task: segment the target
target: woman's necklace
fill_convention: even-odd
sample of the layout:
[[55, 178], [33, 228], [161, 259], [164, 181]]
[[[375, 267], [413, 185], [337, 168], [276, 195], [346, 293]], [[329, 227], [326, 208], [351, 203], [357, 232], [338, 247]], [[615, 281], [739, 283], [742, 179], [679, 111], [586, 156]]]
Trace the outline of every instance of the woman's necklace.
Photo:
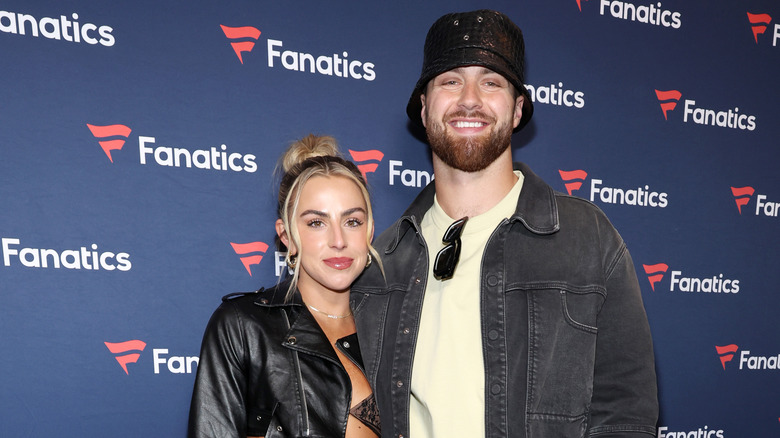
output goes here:
[[334, 319], [343, 319], [352, 316], [352, 311], [350, 310], [349, 314], [341, 315], [337, 315], [331, 314], [316, 308], [315, 307], [308, 304], [307, 305], [310, 309], [322, 314], [323, 314], [329, 318]]

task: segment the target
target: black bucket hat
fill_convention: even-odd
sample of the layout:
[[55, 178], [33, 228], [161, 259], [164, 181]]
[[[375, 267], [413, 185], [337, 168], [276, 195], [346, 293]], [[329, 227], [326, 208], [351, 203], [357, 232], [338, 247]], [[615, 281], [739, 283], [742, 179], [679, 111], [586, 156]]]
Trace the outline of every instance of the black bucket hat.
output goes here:
[[409, 118], [422, 127], [421, 112], [422, 106], [420, 97], [428, 81], [440, 74], [458, 67], [473, 65], [484, 66], [506, 77], [524, 97], [521, 120], [513, 132], [518, 131], [527, 124], [533, 114], [533, 105], [528, 92], [524, 85], [524, 44], [521, 30], [505, 15], [499, 12], [485, 9], [468, 12], [447, 14], [438, 19], [431, 27], [426, 37], [422, 73], [409, 100], [406, 111]]

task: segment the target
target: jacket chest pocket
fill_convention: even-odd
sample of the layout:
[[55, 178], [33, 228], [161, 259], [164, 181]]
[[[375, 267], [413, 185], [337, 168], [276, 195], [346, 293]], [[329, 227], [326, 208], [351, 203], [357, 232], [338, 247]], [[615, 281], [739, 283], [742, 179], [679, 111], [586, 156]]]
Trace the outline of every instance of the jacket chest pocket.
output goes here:
[[604, 293], [596, 289], [574, 290], [547, 289], [531, 291], [528, 297], [529, 313], [529, 371], [530, 383], [529, 412], [551, 414], [569, 418], [585, 415], [588, 410], [593, 387], [593, 375], [596, 348], [598, 315], [605, 298]]

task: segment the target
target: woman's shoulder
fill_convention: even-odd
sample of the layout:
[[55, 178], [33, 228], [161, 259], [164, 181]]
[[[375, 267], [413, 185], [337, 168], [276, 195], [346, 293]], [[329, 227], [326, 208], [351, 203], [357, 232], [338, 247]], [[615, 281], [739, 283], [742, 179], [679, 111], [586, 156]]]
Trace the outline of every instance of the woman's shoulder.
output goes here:
[[274, 309], [280, 310], [285, 307], [292, 305], [294, 303], [288, 303], [285, 298], [287, 287], [282, 284], [267, 288], [262, 288], [252, 291], [231, 293], [222, 297], [222, 301], [219, 307], [215, 311], [211, 319], [216, 319], [224, 322], [241, 324], [250, 322], [261, 323], [269, 318], [273, 319], [273, 315], [278, 313]]

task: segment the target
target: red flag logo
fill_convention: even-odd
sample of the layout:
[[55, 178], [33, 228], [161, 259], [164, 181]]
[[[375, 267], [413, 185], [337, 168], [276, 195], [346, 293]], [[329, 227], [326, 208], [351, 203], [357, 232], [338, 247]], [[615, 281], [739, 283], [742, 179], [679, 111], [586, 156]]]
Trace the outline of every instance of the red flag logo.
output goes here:
[[263, 254], [268, 250], [269, 246], [263, 242], [259, 241], [246, 243], [230, 243], [237, 255], [241, 255], [240, 259], [250, 276], [252, 276], [251, 265], [255, 265], [260, 263], [263, 257]]
[[752, 30], [756, 44], [758, 44], [758, 35], [762, 34], [766, 31], [767, 27], [771, 21], [771, 16], [767, 14], [753, 14], [748, 12], [747, 16], [752, 28]]
[[661, 91], [656, 89], [655, 91], [665, 118], [668, 122], [668, 111], [674, 110], [678, 102], [681, 97], [681, 93], [676, 90]]
[[[112, 354], [116, 354], [115, 358], [125, 372], [125, 373], [129, 375], [127, 367], [127, 363], [136, 363], [140, 356], [140, 352], [143, 351], [146, 346], [145, 342], [138, 340], [132, 340], [118, 343], [103, 342]], [[127, 352], [138, 351], [138, 353], [129, 353]]]
[[559, 173], [562, 179], [567, 190], [569, 195], [572, 195], [572, 192], [581, 188], [583, 182], [587, 177], [587, 173], [583, 170], [577, 170], [567, 171], [559, 170]]
[[[376, 171], [379, 163], [383, 159], [384, 155], [380, 150], [355, 151], [350, 149], [349, 152], [353, 161], [355, 161], [358, 168], [361, 172], [365, 180], [367, 180], [367, 174]], [[364, 163], [367, 161], [377, 161], [374, 163]]]
[[651, 285], [651, 288], [654, 292], [654, 287], [656, 283], [660, 281], [669, 268], [667, 264], [663, 263], [659, 263], [652, 265], [647, 265], [643, 264], [644, 271], [648, 275], [648, 279]]
[[738, 345], [734, 344], [723, 346], [715, 346], [718, 355], [720, 356], [720, 360], [722, 364], [724, 371], [725, 369], [725, 364], [733, 359], [734, 355], [738, 349]]
[[241, 40], [231, 42], [231, 46], [242, 64], [243, 64], [242, 52], [251, 52], [255, 44], [261, 33], [258, 29], [250, 26], [238, 27], [231, 27], [220, 25], [226, 37], [232, 40]]
[[109, 125], [95, 125], [87, 124], [94, 137], [100, 139], [99, 143], [111, 162], [114, 163], [110, 151], [117, 150], [121, 150], [127, 138], [131, 132], [130, 128], [124, 125], [119, 124]]
[[732, 186], [731, 189], [733, 195], [740, 214], [741, 214], [741, 207], [745, 205], [749, 202], [750, 198], [755, 192], [753, 188], [748, 186], [737, 188]]

